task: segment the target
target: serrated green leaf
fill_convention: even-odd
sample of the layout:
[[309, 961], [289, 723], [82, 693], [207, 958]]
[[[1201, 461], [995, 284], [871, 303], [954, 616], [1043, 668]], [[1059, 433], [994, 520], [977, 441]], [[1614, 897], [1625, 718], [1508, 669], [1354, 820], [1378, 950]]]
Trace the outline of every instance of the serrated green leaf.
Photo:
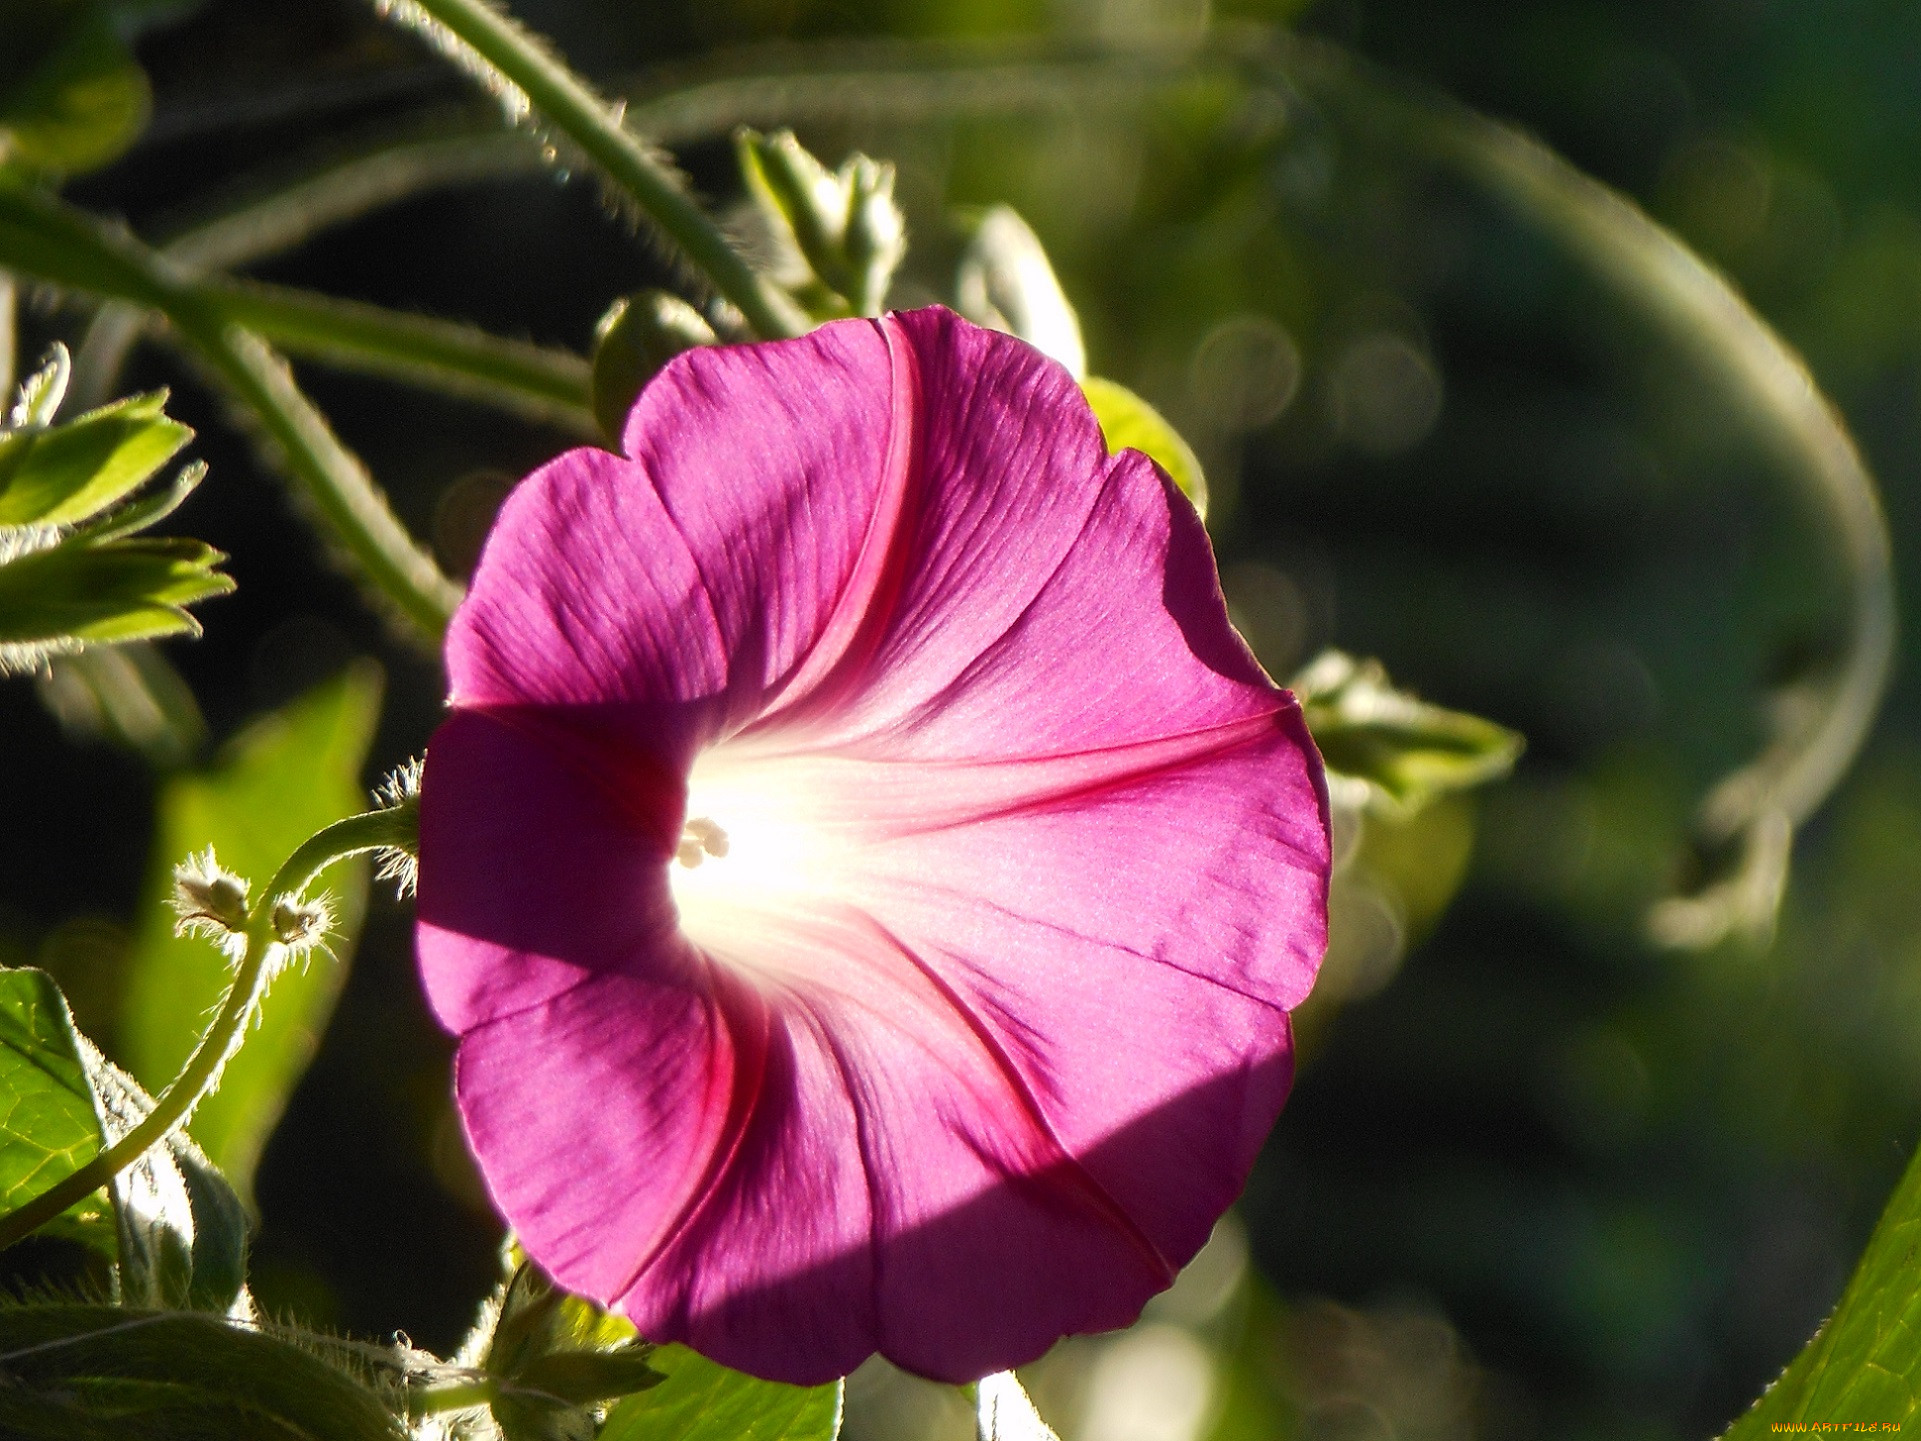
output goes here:
[[164, 393], [127, 398], [48, 429], [28, 429], [0, 438], [0, 526], [73, 524], [101, 513], [149, 479], [193, 437], [191, 429], [163, 415]]
[[143, 130], [152, 105], [149, 84], [105, 7], [82, 0], [41, 0], [36, 4], [13, 4], [0, 9], [0, 25], [8, 34], [8, 53], [0, 65], [0, 161], [45, 171], [79, 173], [106, 165], [125, 151]]
[[[378, 713], [382, 679], [376, 666], [359, 664], [240, 734], [207, 771], [176, 775], [163, 786], [158, 800], [154, 847], [128, 967], [118, 1051], [143, 1085], [163, 1086], [187, 1056], [228, 984], [226, 958], [202, 939], [176, 936], [170, 901], [174, 864], [212, 845], [225, 867], [262, 885], [284, 858], [313, 832], [364, 807], [359, 778]], [[193, 1136], [244, 1198], [262, 1147], [317, 1046], [351, 959], [367, 893], [367, 866], [358, 862], [328, 872], [336, 924], [324, 952], [280, 975], [261, 1003], [258, 1023], [225, 1067], [221, 1087], [198, 1106], [190, 1127]]]
[[199, 625], [183, 607], [233, 590], [233, 580], [214, 569], [225, 555], [200, 542], [182, 538], [120, 539], [103, 544], [65, 543], [39, 550], [0, 565], [0, 646], [28, 647], [59, 642], [104, 643], [199, 632]]
[[1898, 1432], [1921, 1412], [1921, 1271], [1915, 1264], [1921, 1249], [1921, 1153], [1917, 1153], [1904, 1174], [1833, 1314], [1779, 1378], [1725, 1434], [1725, 1441], [1756, 1441], [1784, 1430], [1816, 1429], [1794, 1423], [1885, 1423], [1889, 1432]]
[[1479, 717], [1433, 705], [1394, 688], [1378, 661], [1357, 662], [1340, 651], [1326, 651], [1289, 682], [1323, 758], [1335, 798], [1382, 805], [1402, 813], [1417, 809], [1438, 795], [1474, 786], [1508, 773], [1525, 744], [1519, 734]]
[[841, 1383], [805, 1388], [760, 1380], [718, 1365], [681, 1346], [664, 1346], [655, 1351], [650, 1364], [667, 1378], [653, 1389], [628, 1397], [611, 1410], [598, 1441], [830, 1441], [838, 1434], [841, 1415]]
[[173, 513], [205, 478], [207, 468], [204, 462], [195, 462], [184, 467], [172, 482], [100, 514], [75, 529], [71, 538], [99, 542], [128, 536], [149, 528]]
[[1114, 381], [1089, 375], [1080, 383], [1103, 431], [1110, 453], [1129, 448], [1141, 451], [1160, 465], [1204, 518], [1207, 505], [1207, 486], [1198, 458], [1173, 426], [1148, 402]]
[[404, 1441], [406, 1427], [368, 1385], [285, 1339], [205, 1315], [70, 1304], [37, 1304], [0, 1307], [0, 1359], [8, 1383], [0, 1388], [0, 1435], [31, 1441], [72, 1441], [76, 1438], [138, 1438], [142, 1441], [205, 1441], [209, 1438], [245, 1437], [252, 1441]]
[[36, 969], [0, 969], [0, 1212], [11, 1211], [91, 1161], [101, 1148], [101, 1138], [78, 1038], [65, 1000], [50, 976]]

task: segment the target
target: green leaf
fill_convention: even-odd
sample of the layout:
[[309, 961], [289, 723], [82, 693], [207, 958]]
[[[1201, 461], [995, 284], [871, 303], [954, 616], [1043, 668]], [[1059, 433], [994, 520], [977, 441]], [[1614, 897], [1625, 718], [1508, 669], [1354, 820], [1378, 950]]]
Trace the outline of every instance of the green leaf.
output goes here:
[[192, 436], [191, 430], [164, 415], [165, 392], [130, 397], [56, 426], [49, 424], [64, 390], [69, 361], [58, 347], [46, 365], [22, 387], [0, 440], [0, 671], [37, 668], [51, 656], [97, 645], [199, 633], [199, 624], [185, 607], [231, 590], [234, 582], [214, 569], [225, 556], [196, 540], [127, 538], [169, 516], [205, 476], [204, 464], [188, 465], [169, 485], [129, 500]]
[[[205, 940], [176, 936], [170, 901], [175, 863], [212, 845], [226, 868], [263, 884], [284, 858], [312, 833], [365, 807], [359, 778], [379, 709], [381, 673], [368, 662], [354, 667], [237, 736], [208, 771], [176, 775], [161, 788], [155, 842], [128, 968], [119, 1050], [134, 1075], [151, 1088], [166, 1084], [190, 1053], [229, 982], [227, 960]], [[283, 972], [262, 1001], [258, 1023], [225, 1068], [221, 1085], [195, 1111], [191, 1134], [245, 1197], [262, 1147], [314, 1052], [340, 989], [366, 903], [367, 867], [358, 861], [331, 873], [336, 926], [324, 955]]]
[[142, 132], [150, 111], [151, 95], [147, 80], [105, 7], [79, 0], [13, 0], [0, 6], [0, 32], [7, 35], [6, 57], [0, 60], [0, 164], [17, 163], [35, 170], [76, 173], [101, 167], [120, 156]]
[[841, 1382], [808, 1388], [758, 1380], [712, 1362], [681, 1346], [666, 1346], [654, 1351], [650, 1364], [667, 1378], [653, 1389], [627, 1398], [612, 1409], [598, 1441], [831, 1441], [838, 1433], [841, 1414]]
[[[153, 1101], [76, 1031], [64, 999], [52, 979], [38, 970], [0, 970], [0, 1093], [7, 1101], [0, 1139], [0, 1211], [12, 1210], [88, 1162], [131, 1130], [152, 1109]], [[121, 1300], [136, 1304], [168, 1304], [226, 1311], [245, 1284], [246, 1213], [224, 1181], [186, 1137], [176, 1136], [149, 1151], [110, 1183], [111, 1213], [93, 1196], [35, 1235], [82, 1241], [116, 1264]]]
[[1519, 734], [1476, 716], [1432, 705], [1393, 687], [1379, 661], [1358, 662], [1340, 651], [1328, 650], [1314, 660], [1289, 683], [1301, 704], [1307, 725], [1322, 754], [1334, 798], [1352, 804], [1377, 805], [1402, 815], [1420, 808], [1437, 795], [1474, 786], [1507, 774], [1525, 744]]
[[[34, 969], [0, 969], [0, 1212], [11, 1211], [92, 1160], [101, 1148], [101, 1137], [79, 1039], [63, 996], [49, 975]], [[110, 1249], [112, 1232], [95, 1233]], [[104, 1212], [95, 1204], [90, 1215], [104, 1219]]]
[[1166, 472], [1204, 518], [1207, 505], [1207, 487], [1199, 460], [1176, 429], [1148, 402], [1114, 381], [1089, 375], [1080, 383], [1103, 431], [1110, 453], [1129, 448], [1144, 452]]
[[362, 1381], [283, 1338], [204, 1315], [76, 1304], [34, 1304], [0, 1307], [0, 1356], [4, 1356], [7, 1384], [0, 1387], [0, 1434], [23, 1441], [107, 1441], [111, 1438], [172, 1441], [245, 1436], [250, 1441], [404, 1441], [406, 1428], [380, 1396]]
[[182, 469], [172, 482], [92, 518], [73, 532], [74, 538], [97, 542], [115, 539], [145, 530], [171, 515], [198, 486], [205, 477], [207, 468], [204, 462], [195, 462]]
[[142, 538], [97, 545], [82, 543], [52, 545], [0, 565], [0, 663], [6, 660], [9, 646], [26, 652], [38, 647], [151, 639], [174, 634], [199, 634], [200, 625], [183, 607], [233, 590], [233, 580], [214, 569], [225, 555], [200, 542], [183, 538]]
[[121, 400], [49, 429], [25, 429], [0, 438], [0, 526], [72, 524], [100, 513], [149, 479], [192, 438], [192, 430], [164, 415], [164, 391]]
[[1921, 1249], [1921, 1153], [1917, 1153], [1899, 1184], [1833, 1314], [1780, 1377], [1725, 1435], [1725, 1441], [1755, 1441], [1789, 1428], [1783, 1423], [1891, 1423], [1886, 1429], [1897, 1433], [1921, 1411], [1921, 1273], [1914, 1264]]

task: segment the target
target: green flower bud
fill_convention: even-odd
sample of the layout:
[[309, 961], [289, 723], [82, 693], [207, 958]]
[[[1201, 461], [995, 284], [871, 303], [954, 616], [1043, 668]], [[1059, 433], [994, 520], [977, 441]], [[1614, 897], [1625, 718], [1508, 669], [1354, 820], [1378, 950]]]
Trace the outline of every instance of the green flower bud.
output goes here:
[[592, 397], [595, 416], [606, 439], [618, 446], [627, 416], [642, 387], [675, 355], [694, 347], [717, 344], [717, 337], [703, 316], [684, 300], [659, 290], [646, 290], [616, 300], [597, 325], [592, 358]]

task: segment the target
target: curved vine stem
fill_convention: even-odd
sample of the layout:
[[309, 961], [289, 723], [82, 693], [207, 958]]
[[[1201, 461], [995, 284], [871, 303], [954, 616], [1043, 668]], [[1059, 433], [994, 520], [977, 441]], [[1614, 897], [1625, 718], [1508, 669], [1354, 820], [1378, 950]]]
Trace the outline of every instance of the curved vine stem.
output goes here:
[[1848, 646], [1813, 719], [1783, 734], [1758, 757], [1717, 784], [1697, 813], [1697, 847], [1704, 860], [1733, 848], [1733, 865], [1697, 893], [1664, 900], [1649, 916], [1655, 939], [1693, 948], [1713, 944], [1735, 930], [1764, 933], [1773, 925], [1793, 833], [1834, 789], [1864, 745], [1887, 688], [1895, 652], [1897, 619], [1890, 538], [1875, 484], [1841, 418], [1797, 355], [1718, 272], [1626, 198], [1578, 170], [1539, 142], [1439, 95], [1377, 76], [1332, 47], [1291, 38], [1277, 49], [1278, 66], [1289, 79], [1357, 126], [1387, 130], [1398, 144], [1439, 161], [1537, 224], [1657, 326], [1746, 412], [1760, 435], [1782, 457], [1833, 540], [1849, 584]]
[[410, 845], [414, 842], [413, 821], [400, 811], [383, 809], [359, 814], [330, 825], [309, 838], [286, 859], [249, 911], [245, 934], [246, 944], [222, 1007], [177, 1076], [156, 1101], [152, 1111], [120, 1140], [24, 1204], [0, 1218], [0, 1251], [5, 1249], [108, 1183], [186, 1121], [199, 1101], [213, 1088], [224, 1065], [241, 1044], [247, 1024], [271, 980], [280, 943], [274, 931], [274, 910], [284, 900], [298, 900], [316, 877], [332, 863], [366, 852]]

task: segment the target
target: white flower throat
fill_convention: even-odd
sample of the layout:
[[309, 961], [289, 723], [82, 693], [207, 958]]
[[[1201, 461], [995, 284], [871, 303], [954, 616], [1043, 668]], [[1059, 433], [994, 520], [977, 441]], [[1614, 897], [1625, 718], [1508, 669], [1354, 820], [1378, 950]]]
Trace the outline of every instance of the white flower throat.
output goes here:
[[770, 958], [788, 953], [793, 919], [842, 901], [859, 870], [852, 862], [858, 845], [844, 815], [849, 797], [817, 756], [766, 753], [749, 743], [720, 743], [698, 757], [689, 775], [685, 822], [666, 870], [682, 933], [706, 951], [747, 971], [780, 970]]

